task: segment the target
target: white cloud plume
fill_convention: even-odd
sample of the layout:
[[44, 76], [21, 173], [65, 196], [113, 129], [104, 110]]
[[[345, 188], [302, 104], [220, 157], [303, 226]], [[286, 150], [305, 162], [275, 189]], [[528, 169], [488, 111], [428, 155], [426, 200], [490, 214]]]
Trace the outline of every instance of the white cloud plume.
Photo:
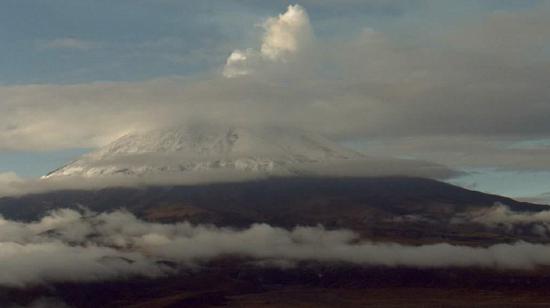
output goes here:
[[269, 18], [264, 25], [266, 32], [263, 39], [260, 51], [262, 55], [272, 60], [283, 60], [289, 55], [296, 53], [309, 43], [312, 38], [312, 32], [309, 18], [305, 10], [300, 5], [291, 5], [284, 14], [279, 15], [277, 18]]
[[550, 246], [520, 242], [513, 244], [499, 244], [485, 248], [449, 245], [445, 243], [419, 246], [408, 246], [391, 243], [374, 243], [361, 241], [358, 235], [348, 230], [326, 230], [322, 227], [297, 227], [291, 230], [282, 229], [263, 224], [256, 224], [246, 229], [240, 230], [201, 225], [195, 226], [188, 223], [162, 224], [145, 222], [124, 211], [100, 214], [63, 209], [56, 211], [36, 222], [25, 224], [0, 218], [0, 285], [19, 286], [65, 281], [91, 281], [113, 279], [136, 275], [155, 277], [174, 273], [175, 269], [159, 261], [170, 261], [185, 267], [208, 261], [218, 257], [233, 255], [252, 258], [258, 261], [296, 261], [315, 260], [323, 262], [347, 262], [360, 265], [405, 266], [428, 268], [453, 267], [479, 267], [509, 269], [532, 269], [538, 266], [550, 266]]
[[264, 69], [271, 64], [276, 65], [281, 65], [288, 61], [297, 54], [304, 51], [312, 42], [313, 36], [309, 18], [305, 10], [300, 5], [290, 5], [285, 13], [281, 14], [277, 17], [268, 18], [263, 25], [265, 30], [259, 50], [250, 48], [245, 50], [235, 50], [228, 58], [222, 74], [228, 78], [248, 75], [253, 73], [259, 69]]

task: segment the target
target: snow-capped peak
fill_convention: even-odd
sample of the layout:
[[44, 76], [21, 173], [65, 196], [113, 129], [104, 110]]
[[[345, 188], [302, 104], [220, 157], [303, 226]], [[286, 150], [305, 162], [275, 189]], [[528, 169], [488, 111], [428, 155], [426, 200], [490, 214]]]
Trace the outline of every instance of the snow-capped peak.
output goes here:
[[88, 177], [119, 174], [130, 175], [144, 175], [160, 173], [176, 173], [180, 172], [218, 170], [223, 169], [281, 174], [292, 174], [297, 172], [297, 165], [304, 163], [315, 163], [363, 158], [362, 154], [345, 148], [320, 136], [299, 130], [280, 128], [250, 128], [211, 126], [200, 125], [157, 130], [145, 133], [127, 135], [47, 175], [47, 178], [74, 175]]

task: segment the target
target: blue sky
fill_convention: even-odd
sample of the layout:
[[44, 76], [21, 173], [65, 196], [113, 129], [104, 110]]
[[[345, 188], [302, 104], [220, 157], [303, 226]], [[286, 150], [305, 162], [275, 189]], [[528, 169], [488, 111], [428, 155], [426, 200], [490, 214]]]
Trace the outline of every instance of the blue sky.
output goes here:
[[8, 151], [0, 152], [0, 173], [5, 172], [14, 171], [22, 177], [35, 177], [44, 175], [59, 167], [64, 165], [91, 150], [89, 149], [79, 148], [77, 149], [70, 149], [55, 151], [35, 152], [37, 151]]
[[[401, 1], [364, 0], [322, 1], [305, 0], [297, 3], [306, 9], [320, 51], [311, 56], [313, 65], [330, 70], [337, 67], [335, 75], [319, 77], [318, 84], [333, 78], [334, 84], [345, 84], [350, 87], [363, 81], [361, 71], [351, 73], [345, 68], [355, 67], [341, 60], [319, 64], [317, 59], [331, 59], [334, 45], [352, 44], [370, 28], [384, 37], [373, 42], [416, 71], [408, 76], [436, 76], [432, 83], [437, 83], [439, 74], [454, 75], [448, 82], [459, 87], [470, 87], [477, 80], [484, 82], [494, 74], [504, 79], [494, 81], [506, 90], [508, 82], [531, 95], [523, 102], [511, 101], [497, 111], [509, 113], [491, 119], [491, 108], [476, 110], [468, 108], [441, 107], [426, 109], [434, 118], [427, 119], [425, 127], [399, 127], [397, 123], [372, 133], [372, 127], [357, 129], [348, 126], [328, 133], [363, 150], [370, 150], [370, 142], [384, 140], [375, 151], [450, 164], [454, 168], [470, 171], [470, 175], [456, 180], [459, 184], [490, 192], [516, 196], [538, 195], [550, 190], [550, 170], [536, 170], [529, 161], [531, 152], [542, 157], [550, 145], [538, 141], [550, 139], [550, 130], [541, 126], [549, 94], [541, 87], [534, 90], [523, 86], [546, 75], [550, 48], [544, 41], [548, 34], [537, 22], [526, 22], [533, 16], [543, 21], [550, 7], [548, 1], [538, 0], [437, 1], [433, 0]], [[139, 0], [8, 0], [0, 2], [0, 84], [9, 95], [9, 104], [0, 100], [0, 107], [7, 116], [0, 125], [7, 139], [0, 140], [0, 172], [15, 172], [24, 177], [39, 176], [75, 158], [97, 144], [92, 142], [49, 142], [51, 137], [26, 136], [24, 126], [34, 109], [33, 118], [55, 119], [57, 115], [41, 114], [48, 103], [60, 110], [68, 105], [77, 110], [65, 96], [56, 103], [56, 89], [48, 93], [49, 102], [37, 103], [36, 94], [12, 94], [13, 87], [39, 84], [53, 87], [65, 85], [91, 85], [103, 82], [146, 82], [184, 76], [193, 80], [207, 79], [221, 72], [228, 57], [234, 50], [259, 47], [265, 20], [282, 13], [294, 2], [247, 0], [217, 1]], [[380, 58], [363, 75], [390, 76], [390, 79], [376, 80], [377, 85], [394, 82], [391, 60]], [[473, 88], [464, 97], [473, 106], [475, 100], [492, 101], [496, 85], [485, 85], [484, 89]], [[83, 129], [82, 136], [91, 140], [105, 140], [125, 129], [119, 124], [109, 132], [92, 130], [93, 122]], [[469, 158], [459, 162], [449, 161], [447, 150], [452, 147], [442, 141], [448, 135], [464, 143], [463, 148], [451, 150]], [[444, 94], [439, 88], [427, 96], [411, 97], [412, 104], [435, 100], [447, 94], [451, 102], [459, 97], [453, 89]], [[436, 138], [441, 146], [430, 153], [419, 145]], [[477, 33], [485, 33], [496, 40], [464, 38]], [[479, 153], [466, 151], [474, 144], [488, 147]], [[449, 71], [438, 63], [452, 62], [461, 63]], [[381, 112], [383, 116], [410, 112], [396, 109]], [[443, 119], [453, 119], [454, 114], [460, 123], [446, 126]], [[404, 137], [419, 140], [414, 146], [401, 142]], [[427, 50], [435, 55], [433, 63], [422, 56]], [[502, 156], [497, 164], [491, 163], [492, 152]], [[472, 124], [464, 125], [464, 134], [452, 130], [471, 120]], [[451, 111], [441, 117], [435, 112], [437, 108]], [[366, 55], [382, 57], [375, 48]], [[378, 100], [391, 102], [391, 98], [374, 95]], [[381, 72], [375, 64], [388, 62]], [[94, 102], [78, 102], [92, 109]], [[109, 118], [107, 124], [98, 124], [99, 129], [115, 121]], [[467, 118], [464, 114], [471, 110], [474, 115]], [[501, 77], [514, 71], [514, 77]], [[26, 142], [17, 145], [17, 137]], [[484, 161], [470, 158], [479, 155]], [[533, 109], [533, 115], [522, 114]], [[515, 149], [506, 155], [500, 152]], [[540, 167], [546, 163], [541, 157]], [[479, 27], [472, 32], [471, 25]], [[496, 59], [494, 64], [486, 59]], [[527, 59], [524, 55], [536, 55]]]
[[[7, 84], [48, 83], [75, 83], [102, 80], [140, 80], [171, 75], [189, 75], [214, 69], [223, 64], [228, 54], [238, 46], [247, 45], [260, 31], [259, 27], [253, 27], [267, 17], [283, 12], [289, 1], [234, 1], [122, 0], [113, 1], [101, 0], [92, 1], [76, 0], [28, 0], [22, 1], [8, 0], [0, 3], [0, 40], [4, 42], [0, 48], [1, 68], [0, 83]], [[441, 27], [453, 27], [452, 20], [458, 20], [500, 9], [520, 9], [531, 6], [539, 1], [526, 0], [522, 1], [344, 1], [342, 5], [337, 1], [304, 1], [317, 34], [321, 36], [342, 37], [355, 35], [367, 26], [386, 31], [398, 36], [410, 35], [408, 28], [439, 31]], [[56, 40], [73, 39], [83, 42], [81, 48], [50, 44]], [[434, 23], [438, 23], [438, 28], [433, 28]]]
[[491, 193], [501, 194], [521, 198], [535, 198], [548, 192], [550, 173], [546, 171], [534, 172], [507, 171], [482, 168], [476, 169], [466, 169], [467, 175], [452, 180], [449, 182], [471, 189]]

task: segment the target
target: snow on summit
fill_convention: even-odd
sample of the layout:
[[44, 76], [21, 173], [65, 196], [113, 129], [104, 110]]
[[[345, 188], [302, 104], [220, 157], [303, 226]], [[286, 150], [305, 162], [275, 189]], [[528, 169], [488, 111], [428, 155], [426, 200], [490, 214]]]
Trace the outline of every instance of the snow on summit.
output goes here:
[[85, 155], [39, 179], [26, 180], [7, 176], [5, 181], [0, 186], [0, 196], [14, 196], [51, 191], [103, 189], [109, 187], [132, 187], [192, 185], [260, 180], [275, 176], [332, 177], [367, 177], [404, 176], [445, 179], [457, 176], [457, 172], [445, 166], [416, 160], [368, 156], [349, 149], [316, 134], [297, 129], [279, 128], [259, 128], [227, 127], [216, 125], [193, 125], [176, 127], [126, 135], [105, 146]]
[[293, 175], [303, 173], [299, 165], [351, 160], [365, 158], [362, 154], [345, 148], [318, 135], [300, 130], [281, 128], [251, 128], [196, 125], [157, 130], [139, 134], [132, 134], [124, 136], [106, 146], [86, 155], [75, 161], [47, 175], [46, 179], [61, 176], [72, 176], [91, 177], [107, 175], [150, 175], [167, 173], [173, 174], [200, 171], [221, 170], [233, 170], [282, 175]]

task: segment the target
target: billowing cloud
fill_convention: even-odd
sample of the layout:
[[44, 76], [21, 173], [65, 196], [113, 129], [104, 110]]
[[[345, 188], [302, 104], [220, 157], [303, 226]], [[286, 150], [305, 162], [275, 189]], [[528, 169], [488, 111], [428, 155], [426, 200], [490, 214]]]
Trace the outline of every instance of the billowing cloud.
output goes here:
[[312, 32], [309, 19], [304, 9], [298, 5], [291, 5], [284, 14], [279, 15], [278, 18], [270, 18], [266, 21], [264, 26], [266, 30], [260, 50], [262, 55], [272, 60], [284, 60], [287, 56], [299, 52], [312, 38]]
[[[291, 230], [282, 229], [263, 224], [255, 224], [246, 229], [239, 230], [200, 225], [195, 226], [188, 223], [164, 224], [144, 222], [125, 211], [97, 214], [85, 210], [81, 212], [60, 209], [36, 222], [24, 224], [0, 218], [0, 286], [23, 286], [64, 281], [94, 281], [136, 276], [156, 277], [176, 273], [178, 267], [188, 267], [224, 256], [240, 256], [260, 261], [284, 261], [287, 266], [297, 261], [346, 262], [360, 265], [393, 266], [405, 266], [425, 268], [458, 267], [478, 267], [508, 269], [532, 269], [538, 266], [550, 266], [550, 247], [546, 245], [523, 243], [494, 245], [486, 248], [449, 245], [444, 243], [419, 246], [409, 246], [391, 243], [374, 243], [362, 241], [357, 234], [347, 230], [327, 230], [322, 227], [297, 227]], [[166, 261], [172, 262], [176, 267], [168, 266]]]
[[313, 36], [309, 18], [305, 10], [300, 5], [290, 5], [285, 13], [275, 18], [269, 18], [265, 21], [263, 26], [265, 30], [259, 50], [250, 48], [245, 50], [236, 50], [231, 53], [227, 60], [223, 71], [223, 75], [228, 78], [248, 75], [259, 69], [263, 69], [272, 65], [280, 65], [286, 63], [299, 53], [304, 51], [312, 42]]

